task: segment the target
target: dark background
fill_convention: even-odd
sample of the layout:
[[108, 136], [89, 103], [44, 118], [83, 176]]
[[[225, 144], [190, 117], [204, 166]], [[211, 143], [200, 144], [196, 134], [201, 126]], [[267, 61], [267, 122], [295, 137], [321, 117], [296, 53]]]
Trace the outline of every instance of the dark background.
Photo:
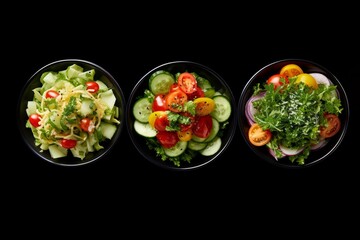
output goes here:
[[[129, 18], [122, 16], [125, 10], [114, 10], [116, 16], [103, 13], [108, 7], [97, 9], [98, 16], [69, 14], [63, 16], [36, 18], [26, 15], [25, 20], [11, 29], [7, 39], [11, 42], [9, 61], [12, 69], [9, 81], [14, 84], [18, 93], [27, 80], [40, 68], [53, 61], [69, 58], [83, 59], [96, 63], [110, 72], [117, 79], [127, 99], [137, 81], [152, 68], [169, 61], [186, 60], [198, 62], [211, 68], [221, 75], [230, 86], [237, 102], [245, 83], [262, 67], [275, 61], [287, 58], [299, 58], [313, 61], [329, 69], [340, 81], [349, 97], [351, 119], [346, 136], [336, 151], [325, 161], [310, 168], [301, 170], [280, 169], [269, 164], [258, 157], [248, 148], [238, 129], [231, 144], [219, 159], [200, 169], [188, 172], [172, 172], [154, 166], [141, 156], [133, 145], [125, 128], [114, 150], [103, 159], [88, 165], [74, 168], [56, 166], [36, 157], [21, 139], [13, 116], [9, 121], [16, 134], [5, 140], [12, 150], [9, 157], [3, 158], [9, 165], [2, 168], [5, 188], [9, 191], [6, 198], [17, 206], [11, 210], [31, 216], [44, 209], [43, 217], [53, 220], [52, 215], [68, 216], [71, 222], [75, 224], [77, 217], [89, 222], [96, 213], [104, 217], [109, 214], [116, 218], [126, 218], [133, 223], [141, 220], [151, 224], [153, 217], [166, 210], [160, 217], [168, 219], [169, 215], [194, 221], [204, 217], [211, 222], [218, 213], [217, 219], [227, 219], [226, 213], [235, 218], [246, 218], [253, 223], [272, 221], [272, 215], [282, 219], [282, 224], [291, 219], [299, 223], [296, 216], [312, 215], [312, 220], [329, 216], [331, 220], [334, 214], [345, 214], [358, 209], [356, 202], [359, 182], [357, 149], [355, 145], [357, 122], [355, 116], [359, 102], [356, 97], [359, 79], [358, 41], [347, 27], [354, 22], [347, 18], [344, 23], [329, 20], [328, 15], [317, 15], [316, 21], [304, 17], [287, 26], [282, 18], [270, 18], [270, 14], [260, 19], [242, 17], [243, 11], [234, 11], [223, 17], [214, 14], [215, 10], [208, 14], [184, 17], [180, 22], [176, 17], [168, 19], [170, 13], [155, 17], [150, 14], [140, 18], [132, 10]], [[317, 206], [316, 215], [307, 209]], [[18, 94], [10, 93], [15, 102]]]

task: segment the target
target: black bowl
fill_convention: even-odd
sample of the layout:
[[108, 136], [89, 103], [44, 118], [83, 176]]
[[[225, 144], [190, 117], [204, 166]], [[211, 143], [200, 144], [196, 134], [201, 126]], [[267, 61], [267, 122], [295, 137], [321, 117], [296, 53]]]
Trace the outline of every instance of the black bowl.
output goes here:
[[[177, 170], [190, 170], [197, 169], [206, 165], [218, 158], [225, 150], [229, 145], [233, 138], [237, 127], [235, 110], [235, 102], [234, 97], [230, 88], [224, 79], [212, 69], [199, 63], [188, 61], [175, 61], [162, 64], [154, 68], [144, 75], [138, 82], [133, 89], [128, 100], [126, 117], [127, 123], [127, 128], [133, 144], [141, 155], [150, 162], [164, 169]], [[186, 162], [182, 162], [180, 166], [176, 166], [168, 160], [164, 161], [158, 156], [154, 150], [150, 150], [146, 144], [145, 138], [137, 133], [134, 128], [135, 118], [133, 114], [133, 107], [139, 96], [144, 96], [144, 89], [149, 89], [149, 79], [151, 75], [160, 70], [164, 70], [174, 74], [187, 71], [188, 72], [195, 72], [200, 76], [207, 79], [215, 89], [215, 90], [220, 92], [224, 95], [226, 95], [231, 105], [231, 114], [228, 120], [228, 124], [223, 133], [220, 150], [211, 156], [205, 156], [198, 154], [190, 163]]]
[[[18, 126], [23, 139], [28, 147], [39, 157], [44, 160], [53, 164], [63, 166], [78, 166], [90, 163], [98, 160], [106, 155], [116, 143], [121, 133], [125, 123], [124, 118], [126, 103], [123, 92], [115, 78], [103, 68], [96, 64], [85, 60], [77, 59], [63, 59], [47, 64], [35, 72], [25, 84], [21, 92], [18, 103]], [[112, 138], [100, 143], [104, 148], [98, 151], [90, 152], [83, 159], [73, 156], [71, 152], [69, 151], [66, 157], [52, 158], [48, 150], [44, 151], [40, 151], [40, 147], [35, 145], [35, 141], [31, 129], [26, 127], [26, 123], [28, 119], [26, 110], [28, 101], [33, 100], [34, 94], [33, 89], [41, 86], [40, 78], [43, 73], [49, 71], [59, 72], [65, 69], [72, 64], [75, 64], [83, 68], [83, 71], [94, 69], [95, 71], [95, 80], [100, 80], [107, 85], [107, 87], [113, 90], [116, 100], [115, 104], [119, 109], [119, 115], [118, 119], [120, 122], [117, 126], [117, 128]]]
[[[324, 160], [332, 154], [339, 146], [345, 137], [349, 121], [349, 105], [346, 93], [339, 80], [326, 68], [314, 62], [302, 59], [283, 59], [269, 64], [261, 69], [253, 75], [245, 86], [241, 94], [238, 104], [238, 123], [242, 135], [248, 145], [257, 156], [269, 163], [280, 167], [297, 169], [312, 166]], [[263, 85], [269, 77], [280, 72], [281, 68], [286, 65], [291, 63], [299, 65], [305, 73], [320, 73], [326, 76], [332, 83], [332, 84], [337, 86], [337, 90], [343, 109], [339, 116], [341, 123], [341, 129], [335, 136], [330, 138], [327, 144], [323, 147], [319, 149], [311, 151], [304, 164], [300, 165], [295, 162], [293, 163], [286, 157], [276, 159], [271, 155], [267, 146], [257, 147], [250, 143], [248, 133], [250, 126], [245, 114], [246, 103], [253, 93], [253, 87], [258, 84]]]

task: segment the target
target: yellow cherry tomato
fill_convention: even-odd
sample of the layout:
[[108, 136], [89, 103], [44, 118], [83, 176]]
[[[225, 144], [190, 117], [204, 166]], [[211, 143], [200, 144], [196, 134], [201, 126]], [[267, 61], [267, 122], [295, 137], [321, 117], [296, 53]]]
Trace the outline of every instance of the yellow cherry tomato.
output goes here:
[[192, 139], [192, 131], [193, 130], [189, 129], [185, 131], [179, 131], [177, 132], [179, 140], [182, 141], [188, 141]]
[[158, 117], [166, 114], [166, 112], [164, 111], [156, 111], [154, 112], [153, 112], [149, 115], [148, 120], [150, 125], [154, 128], [155, 121]]
[[306, 73], [302, 73], [302, 74], [297, 75], [297, 78], [295, 82], [295, 83], [299, 84], [298, 83], [302, 82], [309, 86], [310, 87], [314, 88], [312, 89], [316, 89], [318, 88], [318, 84], [314, 77], [311, 75]]
[[280, 73], [281, 75], [285, 75], [287, 77], [293, 77], [303, 73], [303, 71], [300, 66], [299, 66], [295, 64], [289, 64], [285, 65], [285, 66], [281, 68]]
[[213, 99], [206, 97], [199, 97], [194, 100], [196, 107], [195, 112], [196, 110], [196, 115], [200, 116], [204, 116], [209, 114], [213, 111], [215, 107], [215, 103]]

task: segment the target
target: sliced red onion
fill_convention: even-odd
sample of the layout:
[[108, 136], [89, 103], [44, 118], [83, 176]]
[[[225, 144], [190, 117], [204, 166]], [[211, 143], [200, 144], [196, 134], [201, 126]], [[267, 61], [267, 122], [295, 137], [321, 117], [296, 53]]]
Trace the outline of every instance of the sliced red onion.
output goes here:
[[279, 146], [279, 147], [282, 153], [283, 153], [288, 156], [291, 156], [296, 155], [303, 151], [304, 148], [294, 149], [296, 148], [289, 148], [282, 145]]
[[310, 75], [314, 77], [314, 78], [318, 84], [323, 84], [327, 86], [332, 85], [332, 83], [324, 74], [320, 73], [310, 73]]
[[276, 155], [274, 150], [270, 148], [267, 149], [269, 149], [269, 153], [277, 160], [286, 156], [286, 155], [282, 153], [282, 156], [278, 157]]
[[251, 125], [255, 122], [254, 115], [255, 114], [257, 110], [253, 107], [253, 101], [260, 99], [265, 96], [265, 92], [262, 92], [257, 95], [251, 96], [246, 103], [245, 108], [245, 116], [246, 116], [249, 123]]
[[323, 147], [328, 143], [328, 139], [324, 139], [320, 140], [317, 144], [312, 145], [310, 148], [312, 150], [317, 150]]

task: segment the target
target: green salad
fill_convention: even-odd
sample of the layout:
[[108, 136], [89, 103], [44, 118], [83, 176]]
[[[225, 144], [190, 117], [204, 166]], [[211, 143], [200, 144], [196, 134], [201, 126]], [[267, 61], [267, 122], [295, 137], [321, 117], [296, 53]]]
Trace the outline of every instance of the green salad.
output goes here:
[[149, 149], [153, 150], [162, 161], [170, 161], [174, 166], [179, 167], [192, 161], [196, 155], [211, 156], [215, 154], [221, 149], [223, 130], [228, 126], [230, 117], [232, 110], [229, 98], [223, 90], [214, 88], [210, 81], [194, 72], [182, 72], [172, 73], [164, 70], [160, 70], [155, 72], [150, 76], [148, 88], [136, 100], [133, 106], [134, 126], [135, 132], [144, 138]]
[[39, 147], [40, 151], [49, 151], [52, 158], [59, 158], [67, 156], [69, 151], [76, 158], [84, 159], [89, 152], [99, 151], [105, 147], [101, 144], [113, 137], [119, 124], [119, 109], [116, 105], [116, 98], [112, 89], [110, 88], [102, 81], [95, 79], [95, 69], [85, 70], [77, 64], [73, 64], [58, 72], [50, 71], [42, 73], [40, 78], [41, 86], [33, 89], [34, 96], [32, 100], [28, 101], [26, 111], [28, 118], [26, 123], [26, 127], [31, 129], [34, 137], [35, 145]]

